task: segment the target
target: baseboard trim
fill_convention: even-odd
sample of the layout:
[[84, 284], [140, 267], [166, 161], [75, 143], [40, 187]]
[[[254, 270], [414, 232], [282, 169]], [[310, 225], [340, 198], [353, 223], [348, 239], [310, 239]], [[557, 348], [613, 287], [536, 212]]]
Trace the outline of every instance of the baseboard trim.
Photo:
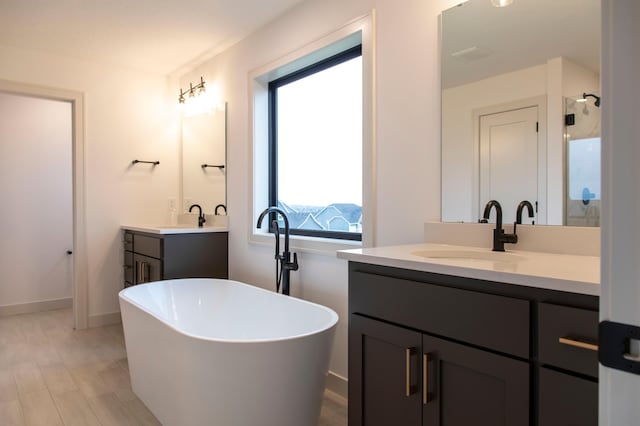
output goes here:
[[326, 389], [331, 391], [348, 400], [348, 379], [329, 371], [327, 376], [326, 385]]
[[73, 305], [73, 298], [64, 298], [62, 299], [55, 299], [42, 301], [0, 306], [0, 316], [7, 316], [21, 314], [40, 312], [52, 310], [71, 308]]
[[117, 324], [121, 323], [121, 316], [120, 312], [114, 312], [114, 313], [91, 315], [90, 314], [88, 324], [89, 328], [105, 326], [110, 325]]

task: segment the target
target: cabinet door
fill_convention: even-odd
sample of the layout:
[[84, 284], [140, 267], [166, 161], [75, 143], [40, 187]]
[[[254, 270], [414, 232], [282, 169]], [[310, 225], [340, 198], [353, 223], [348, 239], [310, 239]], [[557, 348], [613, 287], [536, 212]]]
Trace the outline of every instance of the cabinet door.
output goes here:
[[540, 368], [539, 405], [539, 425], [544, 426], [598, 426], [598, 384], [595, 380], [591, 380], [562, 373], [545, 368]]
[[452, 342], [425, 335], [423, 341], [424, 388], [423, 413], [423, 425], [457, 426], [480, 425], [505, 426], [528, 426], [530, 422], [529, 405], [529, 363]]
[[162, 280], [162, 262], [158, 259], [153, 258], [134, 253], [133, 257], [134, 263], [134, 284], [139, 284], [154, 281]]
[[420, 333], [357, 315], [350, 315], [349, 329], [349, 426], [386, 426], [396, 425], [411, 426], [421, 425], [421, 398], [420, 389], [421, 365], [419, 361], [421, 341]]
[[185, 278], [228, 278], [228, 234], [224, 232], [182, 234], [166, 235], [163, 240], [163, 256], [164, 279]]

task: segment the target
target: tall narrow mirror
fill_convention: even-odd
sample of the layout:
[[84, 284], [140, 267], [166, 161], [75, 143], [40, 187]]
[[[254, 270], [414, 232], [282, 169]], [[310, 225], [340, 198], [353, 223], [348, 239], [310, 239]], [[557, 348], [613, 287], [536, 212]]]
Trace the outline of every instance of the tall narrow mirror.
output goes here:
[[186, 209], [190, 204], [199, 204], [207, 214], [213, 214], [216, 206], [220, 204], [226, 205], [226, 103], [223, 108], [215, 109], [211, 112], [182, 117], [182, 191], [183, 205]]
[[520, 201], [528, 200], [536, 209], [534, 220], [536, 224], [599, 226], [599, 143], [589, 138], [598, 138], [600, 109], [596, 102], [600, 88], [600, 0], [514, 0], [508, 7], [493, 7], [491, 0], [469, 0], [442, 13], [442, 221], [477, 222], [487, 201], [495, 199], [501, 203], [505, 222], [514, 222], [516, 208]]

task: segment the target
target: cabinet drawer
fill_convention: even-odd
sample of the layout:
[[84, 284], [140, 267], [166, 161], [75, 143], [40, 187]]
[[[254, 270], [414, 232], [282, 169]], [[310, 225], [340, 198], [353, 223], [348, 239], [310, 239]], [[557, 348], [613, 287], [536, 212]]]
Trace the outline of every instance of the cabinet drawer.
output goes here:
[[[539, 359], [541, 363], [588, 375], [597, 378], [598, 366], [597, 350], [598, 320], [598, 312], [582, 309], [544, 303], [539, 303]], [[560, 339], [564, 340], [563, 344]]]
[[539, 405], [539, 425], [550, 426], [564, 426], [568, 425], [597, 426], [598, 422], [598, 386], [597, 382], [550, 370], [546, 368], [540, 368]]
[[162, 252], [162, 239], [138, 234], [133, 234], [133, 238], [134, 252], [151, 257], [160, 259]]
[[494, 295], [384, 276], [354, 270], [350, 277], [349, 296], [350, 312], [364, 314], [436, 335], [441, 336], [525, 358], [530, 357], [530, 301]]

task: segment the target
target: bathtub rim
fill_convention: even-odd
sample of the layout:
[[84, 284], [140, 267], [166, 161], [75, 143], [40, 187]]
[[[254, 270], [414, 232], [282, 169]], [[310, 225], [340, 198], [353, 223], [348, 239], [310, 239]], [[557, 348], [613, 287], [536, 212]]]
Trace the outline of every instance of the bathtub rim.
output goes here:
[[[124, 301], [132, 305], [161, 322], [163, 325], [168, 327], [181, 334], [194, 339], [210, 342], [240, 344], [265, 343], [291, 341], [323, 333], [328, 331], [336, 327], [339, 320], [338, 314], [332, 309], [323, 305], [292, 296], [287, 296], [277, 293], [249, 284], [230, 279], [212, 278], [182, 278], [178, 279], [161, 280], [140, 284], [135, 286], [147, 286], [159, 283], [175, 282], [196, 281], [225, 281], [251, 288], [253, 290], [269, 293], [273, 297], [286, 297], [295, 299], [295, 303], [301, 303], [311, 305], [327, 312], [330, 317], [326, 324], [321, 327], [310, 332], [275, 338], [245, 339], [226, 339], [202, 336], [182, 330], [167, 322], [156, 314], [130, 298], [126, 295], [127, 290], [134, 287], [132, 286], [123, 289], [117, 294], [120, 302]], [[123, 328], [125, 327], [123, 318]]]

